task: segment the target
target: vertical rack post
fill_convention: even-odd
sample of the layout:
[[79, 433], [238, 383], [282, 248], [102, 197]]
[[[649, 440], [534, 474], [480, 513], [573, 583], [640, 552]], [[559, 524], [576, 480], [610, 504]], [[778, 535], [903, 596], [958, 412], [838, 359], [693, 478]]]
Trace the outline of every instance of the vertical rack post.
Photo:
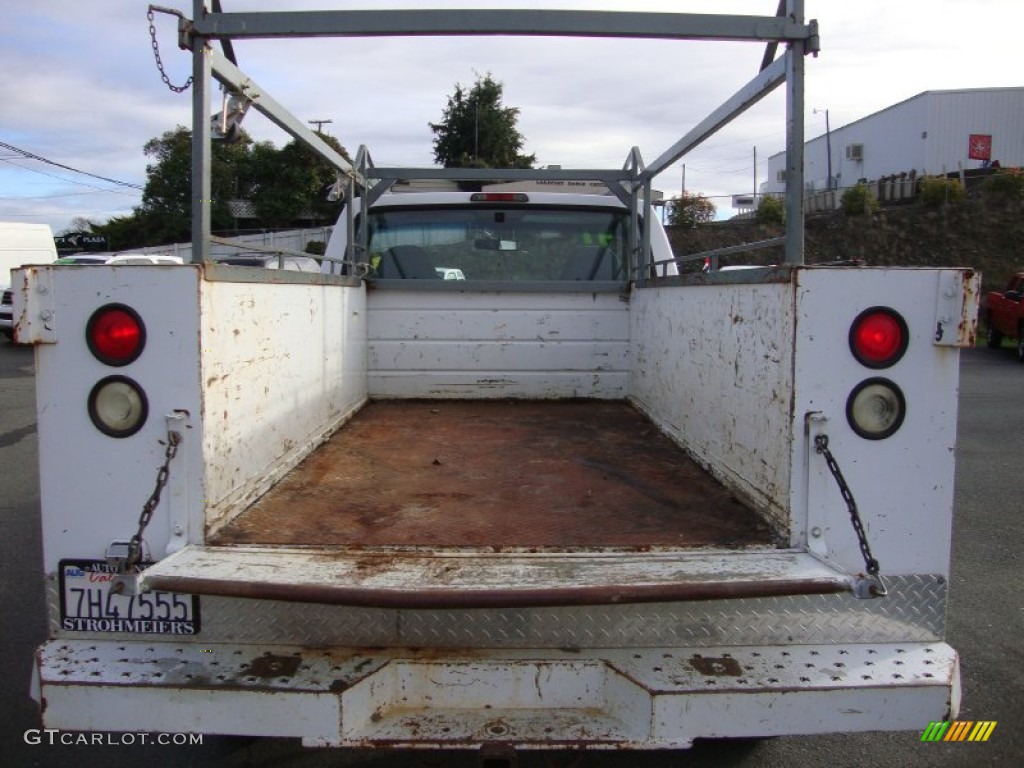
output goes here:
[[[200, 263], [210, 258], [211, 212], [211, 112], [209, 94], [211, 79], [211, 60], [206, 39], [193, 31], [191, 37], [193, 64], [192, 104], [193, 110], [192, 143], [192, 197], [191, 204], [192, 226], [192, 263]], [[193, 0], [193, 19], [203, 19], [207, 13], [206, 0]]]
[[[800, 265], [804, 264], [804, 221], [803, 200], [804, 174], [804, 135], [805, 59], [806, 47], [804, 40], [794, 40], [789, 43], [785, 54], [786, 64], [786, 130], [787, 134], [786, 153], [786, 226], [785, 263]], [[803, 24], [804, 14], [804, 0], [786, 0], [786, 11], [791, 21]]]
[[643, 186], [644, 204], [643, 223], [640, 260], [643, 270], [643, 281], [646, 282], [648, 276], [656, 276], [656, 268], [652, 266], [651, 233], [651, 223], [653, 219], [652, 182], [651, 177], [646, 177]]

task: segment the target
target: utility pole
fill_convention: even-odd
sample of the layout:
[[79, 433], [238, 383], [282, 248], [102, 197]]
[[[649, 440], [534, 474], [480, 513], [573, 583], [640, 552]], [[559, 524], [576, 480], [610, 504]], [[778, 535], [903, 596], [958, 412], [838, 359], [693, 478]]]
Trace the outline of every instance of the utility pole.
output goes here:
[[479, 99], [475, 97], [474, 102], [474, 163], [477, 164], [479, 157]]
[[827, 170], [828, 178], [827, 188], [831, 191], [833, 188], [832, 159], [830, 134], [829, 109], [820, 110], [815, 108], [812, 113], [816, 114], [820, 111], [823, 111], [825, 115], [826, 129]]
[[757, 183], [757, 149], [755, 145], [753, 148], [753, 195], [754, 207], [757, 208], [757, 189], [758, 191]]
[[684, 162], [681, 167], [682, 176], [681, 183], [681, 192], [678, 205], [680, 210], [681, 210], [684, 204], [686, 193], [686, 166]]
[[329, 124], [334, 121], [331, 119], [312, 119], [307, 121], [308, 123], [316, 126], [316, 133], [322, 133], [322, 124]]
[[829, 113], [827, 109], [825, 110], [826, 124], [826, 138], [827, 160], [828, 186], [830, 191], [833, 187], [832, 157], [831, 148], [831, 141], [829, 117]]

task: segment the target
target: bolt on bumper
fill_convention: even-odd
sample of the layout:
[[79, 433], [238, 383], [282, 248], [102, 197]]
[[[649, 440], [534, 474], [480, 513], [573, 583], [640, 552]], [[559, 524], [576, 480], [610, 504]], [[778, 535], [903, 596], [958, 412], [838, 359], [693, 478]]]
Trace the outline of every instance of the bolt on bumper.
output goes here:
[[302, 738], [307, 745], [462, 748], [501, 744], [517, 748], [686, 748], [697, 738], [786, 735], [875, 730], [918, 730], [930, 721], [956, 718], [959, 706], [959, 670], [956, 652], [945, 643], [640, 649], [596, 651], [475, 651], [314, 649], [124, 641], [54, 640], [39, 648], [35, 681], [46, 727], [87, 731], [170, 731]]

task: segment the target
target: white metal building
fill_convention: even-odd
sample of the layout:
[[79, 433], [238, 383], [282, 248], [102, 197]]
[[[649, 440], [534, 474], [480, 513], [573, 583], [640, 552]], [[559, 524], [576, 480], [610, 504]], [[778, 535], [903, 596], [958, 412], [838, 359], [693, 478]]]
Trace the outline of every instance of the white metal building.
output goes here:
[[[1004, 167], [1024, 167], [1024, 86], [976, 89], [927, 91], [809, 141], [805, 145], [805, 185], [808, 192], [829, 189], [829, 153], [831, 157], [832, 188], [843, 188], [855, 185], [859, 179], [874, 180], [895, 174], [916, 172], [917, 176], [983, 167], [985, 154]], [[785, 152], [770, 156], [767, 179], [760, 187], [761, 193], [782, 193], [785, 188]]]

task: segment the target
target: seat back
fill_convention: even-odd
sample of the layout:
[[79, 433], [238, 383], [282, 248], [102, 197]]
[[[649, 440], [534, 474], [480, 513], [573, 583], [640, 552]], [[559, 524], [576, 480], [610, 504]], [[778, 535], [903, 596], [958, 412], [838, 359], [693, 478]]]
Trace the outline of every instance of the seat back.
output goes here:
[[560, 280], [580, 280], [584, 281], [601, 280], [613, 280], [620, 279], [617, 259], [615, 255], [610, 249], [599, 246], [578, 246], [570, 254], [564, 265], [560, 276]]
[[382, 279], [440, 279], [428, 254], [422, 247], [411, 245], [404, 245], [391, 247], [382, 255], [381, 260], [377, 268], [378, 277]]

